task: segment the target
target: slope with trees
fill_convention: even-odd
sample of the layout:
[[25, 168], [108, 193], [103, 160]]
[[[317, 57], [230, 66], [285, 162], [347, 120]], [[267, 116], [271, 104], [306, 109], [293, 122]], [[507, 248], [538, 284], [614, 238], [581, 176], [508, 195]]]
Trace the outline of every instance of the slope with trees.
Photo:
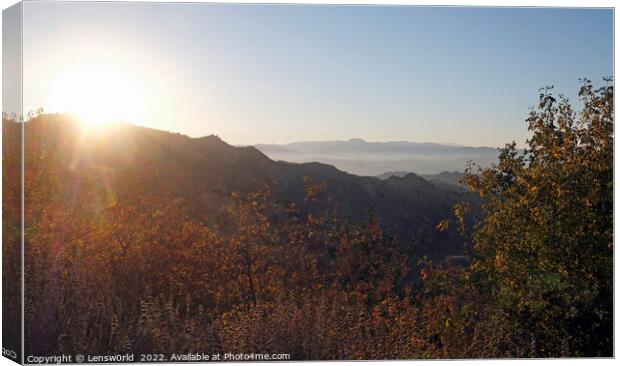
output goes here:
[[[450, 195], [451, 220], [446, 210], [414, 216], [415, 210], [433, 210], [413, 203], [450, 194], [415, 176], [387, 179], [353, 177], [323, 165], [275, 163], [252, 148], [233, 148], [212, 137], [199, 139], [123, 125], [104, 136], [90, 137], [59, 116], [40, 116], [26, 123], [26, 152], [25, 333], [27, 354], [181, 353], [200, 352], [290, 353], [293, 360], [595, 356], [612, 356], [613, 247], [613, 84], [596, 89], [586, 80], [580, 92], [583, 107], [576, 112], [565, 98], [556, 99], [547, 89], [541, 93], [539, 106], [527, 119], [532, 136], [523, 152], [512, 143], [501, 150], [497, 166], [479, 169], [471, 166], [464, 181], [480, 201]], [[460, 233], [458, 258], [439, 255], [420, 258], [424, 245], [448, 231]], [[389, 209], [406, 218], [426, 218], [438, 234], [414, 236], [401, 235], [390, 222]], [[363, 210], [370, 197], [376, 197], [374, 210]]]

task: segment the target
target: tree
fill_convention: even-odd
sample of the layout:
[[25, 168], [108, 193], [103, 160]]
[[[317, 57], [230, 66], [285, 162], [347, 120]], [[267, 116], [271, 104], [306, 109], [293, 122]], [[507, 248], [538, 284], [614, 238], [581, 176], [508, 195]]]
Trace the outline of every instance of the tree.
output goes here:
[[484, 198], [485, 217], [473, 232], [472, 275], [494, 303], [490, 317], [502, 320], [500, 334], [507, 334], [506, 342], [516, 349], [526, 347], [528, 356], [611, 356], [613, 352], [613, 131], [613, 81], [605, 78], [606, 86], [595, 89], [589, 80], [583, 79], [579, 95], [583, 108], [576, 112], [566, 97], [553, 97], [551, 87], [541, 90], [538, 108], [531, 111], [527, 121], [532, 134], [524, 151], [520, 151], [514, 142], [501, 149], [497, 166], [486, 169], [468, 168], [465, 183]]

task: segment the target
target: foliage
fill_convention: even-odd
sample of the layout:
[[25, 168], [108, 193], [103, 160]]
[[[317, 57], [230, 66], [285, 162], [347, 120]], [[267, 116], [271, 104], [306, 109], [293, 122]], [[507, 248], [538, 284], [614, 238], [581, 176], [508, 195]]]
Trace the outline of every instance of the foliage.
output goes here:
[[520, 152], [514, 142], [501, 149], [497, 166], [487, 169], [469, 168], [465, 180], [469, 187], [483, 197], [485, 217], [474, 230], [472, 241], [472, 263], [463, 280], [475, 289], [471, 303], [486, 302], [484, 323], [488, 320], [497, 337], [497, 353], [520, 349], [515, 355], [537, 357], [612, 355], [613, 294], [613, 87], [610, 80], [606, 80], [607, 85], [595, 90], [589, 80], [583, 80], [579, 95], [584, 107], [576, 112], [566, 98], [561, 96], [557, 99], [551, 94], [551, 88], [544, 88], [540, 95], [538, 108], [531, 111], [527, 121], [532, 135], [524, 151]]
[[[82, 164], [66, 139], [76, 137], [61, 129], [31, 128], [26, 153], [26, 328], [26, 353], [34, 354], [134, 352], [138, 353], [229, 352], [290, 353], [293, 360], [585, 356], [612, 355], [613, 167], [613, 86], [595, 89], [585, 80], [580, 93], [584, 108], [576, 113], [566, 98], [555, 99], [547, 88], [541, 93], [539, 106], [527, 119], [532, 136], [523, 152], [513, 142], [500, 151], [498, 166], [481, 170], [469, 169], [465, 181], [471, 190], [482, 195], [484, 218], [473, 228], [466, 219], [472, 208], [466, 203], [454, 206], [458, 229], [463, 236], [464, 256], [435, 263], [425, 259], [416, 264], [415, 245], [391, 233], [372, 212], [358, 225], [351, 224], [339, 213], [342, 205], [331, 196], [329, 182], [315, 182], [310, 176], [298, 182], [306, 191], [302, 203], [282, 202], [273, 198], [274, 183], [256, 182], [253, 192], [233, 192], [218, 211], [197, 211], [193, 192], [182, 193], [164, 182], [152, 163], [113, 171], [99, 164]], [[3, 210], [15, 209], [15, 204], [3, 201]], [[451, 223], [445, 219], [437, 227], [445, 230]], [[6, 174], [5, 186], [14, 188]], [[4, 229], [8, 236], [19, 233]]]

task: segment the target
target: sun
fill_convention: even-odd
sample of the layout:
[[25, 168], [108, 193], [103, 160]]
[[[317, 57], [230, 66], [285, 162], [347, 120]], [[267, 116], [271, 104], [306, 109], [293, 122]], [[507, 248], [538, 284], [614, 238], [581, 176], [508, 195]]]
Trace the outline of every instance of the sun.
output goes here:
[[124, 74], [119, 70], [98, 66], [84, 66], [67, 71], [58, 77], [50, 91], [46, 110], [63, 113], [71, 113], [76, 115], [87, 124], [93, 126], [100, 126], [117, 121], [124, 121], [132, 123], [143, 123], [145, 115], [145, 99], [142, 91], [129, 75]]

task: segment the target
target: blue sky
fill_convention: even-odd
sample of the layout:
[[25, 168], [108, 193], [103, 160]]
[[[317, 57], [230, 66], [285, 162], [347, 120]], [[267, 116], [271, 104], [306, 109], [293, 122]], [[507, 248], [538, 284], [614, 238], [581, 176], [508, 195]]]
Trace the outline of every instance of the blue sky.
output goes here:
[[371, 141], [406, 140], [496, 146], [512, 140], [522, 143], [528, 136], [524, 120], [537, 99], [539, 88], [547, 84], [574, 99], [579, 86], [578, 78], [586, 76], [598, 82], [613, 73], [613, 10], [606, 9], [501, 8], [326, 6], [269, 6], [247, 5], [114, 3], [29, 3], [24, 7], [24, 104], [26, 109], [45, 105], [56, 76], [82, 64], [107, 65], [132, 79], [144, 95], [146, 105], [143, 120], [130, 122], [196, 136], [216, 134], [232, 144], [281, 143], [303, 140], [328, 140], [358, 137]]

